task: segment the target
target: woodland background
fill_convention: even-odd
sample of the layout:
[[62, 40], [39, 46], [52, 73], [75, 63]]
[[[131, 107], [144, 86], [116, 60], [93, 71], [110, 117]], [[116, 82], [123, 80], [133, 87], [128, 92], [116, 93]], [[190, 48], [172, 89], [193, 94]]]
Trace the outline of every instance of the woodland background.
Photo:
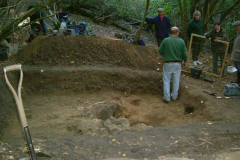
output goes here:
[[[40, 9], [44, 9], [45, 13], [45, 16], [52, 16], [59, 6], [60, 6], [69, 12], [75, 14], [80, 14], [92, 18], [97, 23], [110, 23], [128, 31], [128, 32], [132, 32], [131, 25], [139, 26], [142, 23], [140, 27], [146, 30], [154, 32], [154, 26], [145, 22], [142, 17], [152, 17], [157, 15], [157, 8], [164, 8], [166, 14], [170, 19], [172, 26], [178, 26], [181, 32], [180, 37], [184, 39], [187, 43], [187, 36], [186, 34], [187, 26], [192, 17], [194, 11], [199, 10], [202, 14], [201, 18], [204, 24], [204, 33], [212, 29], [213, 29], [213, 24], [215, 20], [220, 20], [222, 23], [222, 27], [227, 30], [228, 37], [228, 41], [232, 42], [236, 36], [236, 33], [234, 29], [231, 25], [233, 22], [239, 20], [240, 16], [240, 0], [164, 0], [1, 0], [0, 5], [0, 40], [1, 40], [9, 36], [15, 31], [29, 25], [29, 23], [19, 26], [18, 24], [20, 23], [28, 17], [36, 12]], [[31, 4], [38, 4], [36, 8], [27, 12], [27, 7]], [[122, 24], [115, 23], [118, 19], [122, 20]], [[124, 23], [131, 24], [130, 27], [124, 27]], [[54, 23], [57, 27], [57, 22]], [[136, 34], [140, 34], [141, 30], [140, 31]]]

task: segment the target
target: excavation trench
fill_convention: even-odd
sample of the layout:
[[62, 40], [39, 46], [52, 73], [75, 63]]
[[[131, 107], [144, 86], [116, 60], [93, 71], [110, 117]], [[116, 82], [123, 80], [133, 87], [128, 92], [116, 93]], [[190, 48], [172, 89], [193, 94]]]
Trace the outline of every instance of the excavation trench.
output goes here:
[[[112, 68], [101, 66], [69, 67], [39, 67], [23, 66], [24, 75], [22, 97], [25, 110], [32, 136], [42, 138], [55, 137], [69, 135], [85, 135], [104, 136], [112, 134], [120, 134], [132, 131], [139, 131], [148, 129], [157, 126], [166, 126], [186, 124], [211, 120], [211, 116], [205, 111], [206, 105], [193, 103], [203, 98], [197, 96], [193, 96], [181, 85], [178, 100], [168, 104], [162, 103], [162, 73], [150, 70], [146, 71], [124, 68]], [[3, 135], [3, 139], [14, 139], [24, 136], [21, 133], [21, 125], [16, 112], [12, 117], [12, 123], [7, 126]], [[12, 79], [18, 78], [18, 73], [13, 73]]]

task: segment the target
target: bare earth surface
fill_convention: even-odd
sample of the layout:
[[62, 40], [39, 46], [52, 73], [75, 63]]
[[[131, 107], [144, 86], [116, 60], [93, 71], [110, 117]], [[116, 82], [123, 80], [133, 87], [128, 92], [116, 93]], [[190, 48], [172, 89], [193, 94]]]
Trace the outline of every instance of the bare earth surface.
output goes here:
[[[122, 41], [109, 39], [103, 35], [97, 36], [84, 36], [80, 35], [75, 37], [60, 36], [50, 37], [39, 36], [26, 46], [17, 54], [10, 57], [8, 61], [0, 62], [1, 68], [8, 65], [22, 63], [24, 75], [22, 90], [22, 98], [31, 134], [36, 152], [40, 151], [50, 155], [57, 160], [70, 159], [82, 160], [115, 159], [138, 159], [151, 160], [155, 159], [166, 160], [181, 158], [200, 160], [239, 160], [240, 136], [240, 115], [239, 98], [231, 99], [215, 99], [202, 91], [217, 92], [217, 96], [223, 96], [223, 90], [225, 85], [236, 78], [236, 75], [226, 75], [220, 79], [214, 78], [214, 83], [209, 83], [199, 79], [193, 79], [189, 73], [182, 72], [178, 101], [172, 101], [168, 104], [162, 102], [163, 95], [162, 72], [163, 59], [157, 54], [157, 48], [154, 41], [146, 46], [132, 45]], [[5, 82], [3, 73], [0, 77], [1, 122], [0, 141], [0, 159], [19, 159], [27, 157], [25, 149], [24, 136], [13, 97]], [[8, 72], [9, 78], [16, 88], [19, 77], [18, 72]], [[102, 28], [100, 26], [95, 28], [96, 32]]]

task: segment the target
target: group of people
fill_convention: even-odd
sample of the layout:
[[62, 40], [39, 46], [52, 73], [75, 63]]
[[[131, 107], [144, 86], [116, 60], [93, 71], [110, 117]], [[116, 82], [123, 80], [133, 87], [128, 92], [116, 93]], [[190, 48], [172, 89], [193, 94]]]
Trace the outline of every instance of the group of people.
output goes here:
[[[158, 15], [152, 18], [146, 18], [145, 21], [149, 23], [155, 24], [155, 34], [157, 41], [159, 49], [159, 54], [163, 57], [164, 61], [163, 72], [164, 94], [163, 101], [168, 103], [171, 99], [175, 101], [178, 96], [179, 85], [182, 66], [185, 68], [188, 57], [187, 51], [185, 43], [182, 39], [178, 37], [179, 33], [179, 29], [176, 27], [171, 27], [170, 21], [168, 17], [164, 13], [164, 9], [159, 7], [158, 11]], [[214, 62], [213, 67], [213, 73], [217, 73], [217, 63], [219, 56], [222, 65], [225, 51], [225, 44], [219, 43], [213, 40], [215, 39], [222, 40], [226, 40], [226, 33], [225, 29], [221, 27], [221, 21], [215, 21], [213, 30], [205, 34], [206, 38], [211, 37], [212, 42], [211, 45], [211, 50], [213, 54], [213, 58]], [[237, 80], [232, 83], [240, 83], [240, 20], [232, 24], [237, 32], [238, 30], [238, 35], [235, 41], [232, 52], [231, 57], [235, 64], [235, 66], [238, 70], [237, 75]], [[203, 24], [200, 18], [202, 14], [198, 11], [194, 11], [193, 18], [189, 23], [187, 29], [187, 35], [190, 40], [192, 33], [197, 34], [203, 36]], [[198, 60], [202, 38], [194, 36], [192, 40], [192, 57], [194, 65], [203, 64]], [[60, 22], [70, 22], [69, 14], [67, 12], [63, 12], [61, 8], [57, 11], [59, 12], [57, 16]], [[44, 16], [44, 12], [42, 10], [33, 15], [30, 17], [31, 21], [32, 21]], [[44, 21], [40, 19], [40, 23], [43, 29], [43, 32], [46, 33], [47, 31]], [[170, 87], [171, 77], [173, 80], [173, 85], [172, 92], [170, 95]], [[35, 23], [31, 24], [31, 29], [34, 31]], [[30, 5], [28, 9], [29, 10], [37, 5]], [[171, 36], [169, 38], [169, 32]]]
[[[146, 18], [145, 21], [149, 23], [155, 24], [155, 36], [156, 36], [159, 49], [159, 53], [163, 58], [164, 63], [163, 68], [163, 84], [164, 94], [163, 101], [167, 103], [172, 99], [173, 101], [177, 100], [182, 66], [185, 68], [188, 57], [187, 51], [185, 43], [182, 39], [178, 37], [179, 33], [179, 29], [176, 27], [171, 27], [170, 21], [168, 17], [164, 13], [164, 9], [159, 7], [158, 11], [158, 15], [152, 18]], [[226, 40], [226, 33], [225, 29], [221, 27], [221, 21], [214, 21], [214, 29], [205, 34], [206, 39], [211, 38], [212, 41], [211, 46], [211, 50], [213, 54], [213, 58], [214, 62], [213, 67], [213, 73], [217, 73], [217, 63], [219, 56], [222, 65], [226, 48], [225, 44], [214, 41], [215, 39], [222, 40]], [[232, 24], [238, 33], [238, 35], [235, 41], [232, 52], [231, 57], [235, 64], [235, 66], [238, 70], [237, 75], [237, 80], [231, 83], [240, 83], [240, 20]], [[203, 24], [200, 18], [202, 14], [198, 11], [194, 11], [193, 18], [189, 23], [187, 29], [187, 35], [190, 40], [192, 33], [197, 34], [203, 36]], [[192, 40], [192, 57], [194, 65], [203, 64], [198, 60], [202, 38], [194, 36]], [[170, 95], [170, 87], [171, 77], [173, 81], [172, 93]], [[170, 32], [170, 37], [168, 36]]]
[[[67, 22], [65, 23], [70, 24], [70, 20], [69, 13], [65, 12], [64, 13], [60, 7], [58, 10], [58, 12], [57, 17], [60, 22]], [[38, 19], [42, 17], [44, 17], [44, 12], [45, 11], [41, 10], [39, 11], [34, 14], [30, 16], [30, 22], [36, 21]], [[40, 22], [40, 26], [41, 26], [40, 30], [42, 30], [45, 35], [47, 31], [46, 25], [44, 19], [39, 20]], [[31, 23], [31, 32], [34, 33], [36, 29], [37, 24], [34, 22], [35, 23]], [[33, 4], [28, 7], [28, 11], [37, 6], [35, 5], [37, 4]]]

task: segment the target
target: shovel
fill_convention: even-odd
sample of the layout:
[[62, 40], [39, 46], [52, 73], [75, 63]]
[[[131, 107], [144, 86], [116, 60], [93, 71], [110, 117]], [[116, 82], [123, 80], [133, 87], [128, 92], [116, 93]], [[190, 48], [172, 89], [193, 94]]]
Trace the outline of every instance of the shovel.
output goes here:
[[[21, 94], [21, 89], [23, 76], [23, 72], [20, 64], [16, 65], [14, 65], [8, 66], [3, 68], [4, 72], [4, 75], [6, 82], [14, 96], [18, 110], [21, 122], [25, 135], [27, 143], [28, 149], [29, 149], [30, 159], [32, 160], [36, 160], [36, 157], [45, 157], [52, 158], [52, 157], [46, 154], [39, 152], [36, 155], [35, 153], [33, 144], [31, 139], [30, 132], [28, 126], [26, 117], [22, 101]], [[20, 78], [18, 86], [18, 90], [17, 94], [16, 92], [10, 83], [7, 77], [7, 72], [9, 71], [13, 71], [15, 70], [20, 70]]]

